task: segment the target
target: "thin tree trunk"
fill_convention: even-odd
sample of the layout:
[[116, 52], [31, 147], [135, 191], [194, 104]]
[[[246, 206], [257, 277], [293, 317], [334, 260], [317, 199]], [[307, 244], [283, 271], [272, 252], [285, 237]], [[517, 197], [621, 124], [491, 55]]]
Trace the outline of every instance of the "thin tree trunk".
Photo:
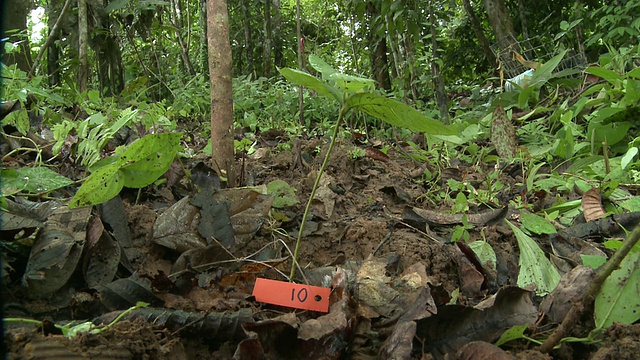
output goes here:
[[[58, 32], [60, 28], [62, 21], [61, 21], [69, 8], [72, 0], [66, 0], [66, 1], [56, 21], [51, 29], [48, 37], [45, 43], [42, 47], [28, 74], [28, 78], [30, 78], [35, 74], [44, 53], [54, 42], [58, 37]], [[56, 66], [56, 70], [52, 71], [50, 68], [49, 71], [50, 75], [55, 75], [56, 73], [59, 80], [59, 74]], [[60, 82], [58, 81], [56, 84]]]
[[271, 0], [264, 0], [264, 15], [265, 19], [264, 24], [264, 32], [263, 55], [263, 64], [264, 68], [263, 71], [265, 77], [271, 77], [271, 50], [272, 34], [271, 11]]
[[[178, 43], [179, 47], [178, 47], [182, 62], [184, 67], [191, 76], [195, 76], [196, 73], [189, 57], [189, 43], [185, 43], [181, 33], [176, 31], [176, 39]], [[184, 23], [183, 18], [179, 14], [183, 12], [183, 9], [178, 9], [178, 4], [176, 0], [171, 0], [171, 9], [169, 17], [173, 27], [177, 29], [181, 29], [184, 27]], [[190, 21], [188, 18], [187, 30], [187, 34], [190, 34]]]
[[495, 33], [497, 42], [502, 52], [515, 50], [519, 53], [523, 53], [517, 42], [513, 26], [510, 15], [507, 10], [504, 0], [483, 0], [487, 14], [489, 22]]
[[282, 35], [281, 12], [281, 0], [273, 0], [273, 10], [274, 16], [273, 16], [274, 48], [274, 65], [281, 68], [285, 66], [284, 60]]
[[[299, 70], [304, 71], [304, 40], [301, 34], [301, 7], [300, 0], [296, 0], [296, 22], [297, 50], [298, 66]], [[299, 88], [299, 121], [302, 126], [306, 125], [305, 124], [304, 115], [304, 97], [303, 88], [301, 85]]]
[[431, 41], [432, 53], [431, 67], [432, 75], [435, 87], [436, 100], [442, 121], [446, 124], [449, 124], [448, 101], [445, 89], [444, 79], [441, 73], [440, 67], [437, 61], [439, 56], [438, 54], [437, 31], [437, 24], [433, 6], [431, 6], [430, 9]]
[[527, 22], [525, 11], [525, 9], [524, 0], [518, 0], [519, 15], [521, 23], [522, 28], [522, 32], [524, 39], [529, 39], [528, 27]]
[[484, 33], [481, 25], [471, 5], [469, 0], [463, 0], [463, 4], [464, 8], [468, 15], [470, 20], [471, 26], [480, 44], [484, 54], [491, 67], [495, 69], [498, 65], [495, 55], [491, 49], [491, 46]]
[[87, 4], [86, 0], [78, 0], [78, 51], [79, 63], [77, 76], [78, 86], [78, 91], [83, 94], [87, 89], [89, 71], [88, 56], [88, 33], [87, 10]]
[[213, 166], [220, 176], [226, 178], [228, 187], [235, 187], [236, 179], [234, 164], [233, 129], [233, 104], [232, 81], [232, 60], [229, 33], [229, 18], [226, 0], [207, 0], [208, 53], [210, 76], [211, 102], [212, 156]]
[[385, 37], [376, 35], [375, 29], [379, 25], [376, 20], [380, 18], [380, 12], [381, 12], [379, 3], [369, 1], [367, 4], [367, 13], [369, 20], [369, 27], [368, 38], [371, 60], [371, 66], [373, 77], [381, 88], [387, 90], [391, 90], [391, 82], [389, 74], [389, 68], [387, 56], [388, 49]]
[[208, 59], [207, 32], [207, 7], [206, 0], [200, 0], [200, 14], [199, 22], [201, 29], [201, 38], [199, 50], [199, 65], [202, 73], [208, 75], [209, 68], [208, 65]]
[[252, 31], [250, 21], [251, 16], [250, 11], [251, 6], [248, 4], [249, 0], [244, 0], [241, 6], [242, 7], [243, 19], [243, 29], [245, 45], [244, 55], [245, 65], [245, 69], [244, 73], [253, 75], [255, 78], [254, 55], [254, 50], [253, 46], [254, 40], [252, 37]]
[[31, 56], [29, 40], [27, 36], [21, 36], [27, 34], [27, 19], [31, 6], [31, 1], [27, 0], [13, 0], [5, 2], [5, 6], [6, 14], [12, 14], [9, 16], [5, 16], [5, 30], [18, 30], [20, 33], [8, 36], [10, 42], [19, 42], [20, 50], [11, 54], [4, 54], [3, 63], [8, 66], [14, 64], [21, 70], [26, 72], [29, 71], [32, 60]]

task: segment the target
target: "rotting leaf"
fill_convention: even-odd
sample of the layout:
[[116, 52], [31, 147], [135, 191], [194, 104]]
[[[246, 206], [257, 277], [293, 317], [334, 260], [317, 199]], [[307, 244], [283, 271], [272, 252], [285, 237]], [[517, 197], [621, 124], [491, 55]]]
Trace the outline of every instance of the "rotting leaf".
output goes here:
[[388, 155], [377, 149], [370, 147], [369, 147], [365, 149], [365, 156], [374, 160], [385, 162], [389, 162], [389, 158]]
[[291, 186], [286, 182], [278, 179], [270, 182], [267, 186], [267, 192], [275, 197], [274, 198], [272, 205], [275, 208], [282, 208], [291, 206], [296, 205], [299, 201], [296, 195], [296, 189]]
[[606, 213], [603, 207], [600, 193], [597, 188], [592, 188], [584, 193], [581, 201], [584, 213], [585, 221], [589, 222], [593, 220], [597, 220], [605, 217]]
[[492, 119], [490, 139], [492, 143], [495, 147], [498, 154], [501, 158], [508, 159], [512, 159], [516, 157], [516, 151], [517, 145], [515, 128], [513, 126], [504, 109], [500, 103], [494, 110]]

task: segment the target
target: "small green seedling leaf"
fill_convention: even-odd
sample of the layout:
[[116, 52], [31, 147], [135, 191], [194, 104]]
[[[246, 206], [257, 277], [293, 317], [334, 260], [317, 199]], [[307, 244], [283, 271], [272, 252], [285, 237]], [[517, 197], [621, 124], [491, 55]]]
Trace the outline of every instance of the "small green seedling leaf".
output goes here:
[[346, 105], [355, 109], [360, 110], [370, 115], [378, 118], [392, 125], [432, 135], [455, 135], [458, 133], [452, 128], [446, 126], [442, 123], [426, 116], [417, 110], [405, 104], [395, 100], [387, 98], [377, 94], [367, 93], [358, 93], [351, 96], [347, 101]]
[[541, 234], [555, 234], [557, 231], [553, 225], [549, 221], [544, 218], [532, 213], [524, 212], [521, 215], [521, 222], [525, 229], [526, 229], [532, 233], [540, 235]]
[[541, 344], [538, 340], [533, 339], [525, 335], [524, 332], [528, 329], [528, 325], [516, 325], [506, 330], [501, 336], [495, 344], [497, 346], [501, 346], [509, 342], [516, 340], [523, 339], [534, 342], [534, 343]]
[[602, 287], [596, 297], [594, 311], [596, 328], [601, 329], [606, 328], [617, 322], [624, 324], [632, 324], [640, 319], [640, 298], [638, 295], [638, 289], [640, 289], [640, 251], [636, 250], [639, 246], [637, 245], [622, 261], [618, 269], [612, 272], [610, 276], [606, 279]]
[[504, 221], [510, 226], [516, 237], [520, 251], [519, 265], [520, 269], [517, 282], [518, 286], [525, 288], [533, 284], [536, 286], [535, 292], [539, 296], [543, 296], [551, 292], [557, 285], [560, 281], [561, 277], [554, 265], [547, 259], [544, 253], [532, 238], [528, 236], [520, 229], [507, 220]]
[[273, 199], [272, 207], [277, 208], [281, 208], [296, 205], [299, 201], [295, 193], [296, 192], [295, 188], [291, 187], [288, 183], [282, 180], [275, 180], [267, 184], [267, 193], [275, 196], [274, 201]]
[[589, 266], [594, 270], [599, 268], [606, 263], [607, 259], [606, 257], [599, 255], [594, 255], [582, 254], [580, 255], [583, 265], [585, 266]]

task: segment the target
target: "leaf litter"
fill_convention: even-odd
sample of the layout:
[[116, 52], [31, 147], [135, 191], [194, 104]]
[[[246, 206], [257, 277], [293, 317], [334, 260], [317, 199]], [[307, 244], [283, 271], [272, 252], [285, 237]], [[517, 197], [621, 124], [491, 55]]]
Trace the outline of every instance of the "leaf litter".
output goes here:
[[[160, 184], [143, 188], [140, 205], [134, 205], [138, 192], [125, 189], [118, 198], [96, 207], [77, 208], [83, 215], [66, 215], [70, 211], [57, 205], [38, 213], [18, 209], [36, 206], [27, 202], [10, 205], [7, 217], [15, 230], [3, 229], [3, 237], [20, 238], [15, 231], [34, 232], [39, 257], [17, 252], [10, 254], [26, 265], [8, 268], [7, 300], [20, 306], [7, 308], [11, 316], [40, 319], [49, 316], [56, 322], [90, 319], [96, 324], [107, 323], [141, 300], [152, 304], [137, 310], [101, 334], [86, 334], [67, 340], [26, 327], [12, 326], [8, 329], [8, 344], [14, 356], [37, 357], [54, 348], [70, 356], [93, 356], [101, 351], [120, 358], [329, 358], [419, 358], [428, 354], [435, 358], [481, 354], [503, 358], [532, 351], [516, 335], [500, 349], [491, 344], [510, 328], [531, 339], [542, 336], [541, 322], [558, 323], [591, 276], [572, 272], [561, 282], [558, 262], [579, 270], [580, 256], [605, 256], [611, 252], [588, 238], [618, 234], [621, 230], [604, 218], [554, 232], [543, 218], [524, 215], [521, 223], [530, 235], [517, 228], [518, 211], [508, 207], [468, 209], [466, 218], [451, 212], [451, 204], [433, 204], [420, 200], [427, 184], [413, 177], [424, 170], [414, 161], [392, 148], [384, 158], [378, 155], [354, 159], [349, 155], [350, 143], [340, 144], [331, 160], [305, 232], [299, 262], [302, 269], [297, 282], [332, 288], [329, 314], [300, 311], [255, 302], [250, 292], [257, 277], [285, 280], [291, 262], [290, 253], [302, 214], [301, 200], [310, 194], [310, 174], [321, 162], [317, 139], [301, 140], [298, 150], [306, 155], [267, 150], [246, 159], [246, 189], [221, 190], [219, 182], [197, 157], [184, 164], [193, 173], [192, 178], [173, 179], [169, 195]], [[618, 270], [632, 275], [628, 287], [612, 293], [617, 304], [637, 281], [637, 255], [633, 256]], [[609, 336], [637, 340], [638, 326], [616, 325], [605, 330]], [[454, 227], [469, 224], [470, 244], [450, 242]], [[582, 356], [623, 351], [606, 342], [602, 348], [581, 348]], [[597, 304], [596, 321], [606, 325], [613, 308]], [[637, 215], [616, 216], [620, 224], [633, 223]], [[478, 170], [460, 163], [455, 170], [461, 174]], [[514, 196], [516, 187], [505, 187], [505, 197]], [[295, 158], [305, 158], [305, 167], [295, 166]], [[520, 277], [533, 269], [544, 271]], [[78, 225], [66, 225], [70, 220], [79, 221]], [[29, 287], [19, 286], [22, 278]]]

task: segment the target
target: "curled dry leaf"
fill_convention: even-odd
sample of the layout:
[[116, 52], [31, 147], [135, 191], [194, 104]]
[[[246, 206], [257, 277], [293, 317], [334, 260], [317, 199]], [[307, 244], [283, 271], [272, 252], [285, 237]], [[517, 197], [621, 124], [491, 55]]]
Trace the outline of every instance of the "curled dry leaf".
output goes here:
[[606, 214], [602, 204], [601, 194], [597, 188], [592, 188], [586, 192], [583, 196], [581, 201], [584, 213], [584, 217], [587, 222], [603, 218]]
[[384, 162], [388, 162], [390, 158], [386, 154], [379, 150], [371, 147], [365, 149], [365, 156], [374, 160], [376, 160]]

